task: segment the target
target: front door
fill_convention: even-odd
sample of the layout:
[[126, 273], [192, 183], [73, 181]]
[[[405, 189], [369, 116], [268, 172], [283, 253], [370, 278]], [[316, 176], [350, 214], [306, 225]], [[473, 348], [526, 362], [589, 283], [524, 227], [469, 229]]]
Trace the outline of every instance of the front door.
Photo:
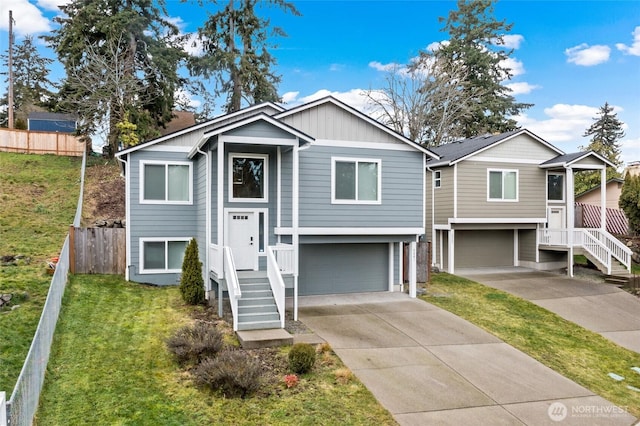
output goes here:
[[[566, 228], [565, 221], [564, 207], [549, 207], [548, 212], [548, 229], [553, 230], [560, 230]], [[566, 244], [563, 237], [563, 233], [557, 232], [551, 232], [550, 235], [550, 244], [555, 245], [561, 245]]]
[[230, 247], [232, 252], [237, 270], [257, 270], [258, 266], [258, 226], [255, 212], [249, 211], [242, 211], [240, 212], [229, 212], [227, 218], [227, 231], [226, 245]]

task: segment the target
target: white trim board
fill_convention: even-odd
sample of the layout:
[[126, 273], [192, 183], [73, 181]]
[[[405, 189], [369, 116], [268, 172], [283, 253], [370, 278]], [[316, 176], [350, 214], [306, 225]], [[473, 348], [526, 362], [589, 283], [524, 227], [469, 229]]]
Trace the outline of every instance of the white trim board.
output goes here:
[[[448, 221], [449, 225], [456, 223], [465, 224], [472, 224], [476, 223], [481, 224], [507, 224], [530, 223], [546, 223], [547, 219], [545, 218], [449, 218]], [[445, 226], [443, 225], [435, 225], [438, 226]], [[441, 228], [444, 229], [449, 229], [447, 228]]]
[[[360, 228], [356, 227], [302, 227], [298, 228], [298, 235], [423, 235], [425, 230], [423, 227], [400, 227], [396, 228], [386, 227], [380, 228], [364, 227]], [[284, 235], [292, 234], [294, 228], [288, 227], [275, 227], [275, 234]]]
[[375, 149], [382, 150], [408, 151], [412, 153], [416, 149], [403, 143], [376, 142], [354, 141], [347, 141], [324, 139], [317, 139], [310, 144], [313, 146], [337, 147], [354, 148]]

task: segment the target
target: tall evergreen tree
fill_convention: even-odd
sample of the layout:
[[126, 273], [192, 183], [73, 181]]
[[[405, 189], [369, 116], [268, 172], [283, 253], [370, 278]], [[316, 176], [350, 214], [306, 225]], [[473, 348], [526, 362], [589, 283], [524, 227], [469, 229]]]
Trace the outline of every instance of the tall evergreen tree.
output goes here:
[[[619, 178], [621, 175], [617, 168], [623, 164], [620, 158], [620, 141], [625, 135], [623, 128], [623, 123], [617, 119], [617, 114], [613, 112], [613, 107], [606, 102], [604, 106], [600, 107], [598, 117], [594, 117], [594, 123], [584, 132], [583, 137], [587, 137], [591, 136], [590, 143], [586, 146], [581, 146], [580, 149], [584, 151], [593, 151], [603, 156], [613, 163], [616, 167], [607, 167], [607, 171], [606, 176], [608, 180], [612, 178]], [[575, 181], [575, 192], [579, 194], [600, 185], [600, 173], [595, 171], [576, 172]]]
[[513, 49], [504, 49], [504, 35], [512, 30], [512, 25], [503, 20], [499, 21], [494, 17], [493, 0], [458, 0], [457, 5], [458, 9], [450, 12], [447, 18], [439, 17], [440, 22], [445, 22], [442, 31], [449, 33], [449, 42], [441, 47], [435, 54], [446, 57], [451, 63], [460, 62], [466, 67], [466, 76], [464, 81], [463, 90], [470, 91], [475, 98], [470, 115], [461, 118], [458, 124], [464, 137], [470, 137], [485, 133], [502, 132], [517, 129], [517, 122], [508, 116], [513, 116], [530, 107], [532, 104], [518, 103], [510, 94], [511, 90], [502, 84], [506, 80], [510, 80], [512, 76], [511, 70], [504, 67], [504, 61], [512, 55]]
[[[67, 73], [67, 77], [61, 90], [61, 103], [67, 110], [81, 114], [83, 130], [89, 134], [106, 123], [108, 130], [108, 143], [112, 154], [117, 150], [119, 130], [117, 124], [127, 118], [136, 126], [138, 136], [142, 141], [158, 134], [158, 129], [170, 120], [176, 91], [183, 83], [177, 72], [184, 55], [178, 35], [178, 28], [166, 19], [167, 14], [162, 0], [73, 0], [60, 8], [64, 14], [53, 19], [61, 26], [44, 38], [56, 52]], [[92, 89], [86, 83], [95, 79], [96, 73], [101, 68], [100, 81], [118, 81], [118, 84], [104, 84]], [[99, 88], [104, 92], [99, 96], [91, 96]], [[119, 83], [126, 83], [126, 91]]]
[[[34, 43], [33, 36], [27, 35], [22, 42], [14, 46], [13, 55], [13, 79], [14, 83], [13, 100], [16, 121], [21, 120], [26, 121], [30, 112], [37, 110], [47, 109], [52, 99], [55, 85], [49, 78], [49, 70], [52, 59], [41, 56]], [[1, 120], [6, 127], [7, 112], [3, 109]], [[0, 105], [8, 105], [8, 92], [3, 97]], [[2, 55], [2, 59], [8, 70], [8, 55]], [[7, 75], [8, 82], [8, 71], [2, 75]]]
[[628, 172], [625, 177], [624, 182], [619, 200], [619, 206], [624, 212], [629, 221], [629, 232], [636, 235], [640, 233], [640, 175], [633, 176]]
[[215, 81], [215, 96], [226, 96], [226, 112], [238, 111], [242, 106], [243, 100], [250, 104], [268, 101], [278, 101], [277, 86], [281, 79], [272, 69], [276, 61], [269, 51], [275, 45], [270, 41], [272, 36], [286, 36], [283, 30], [277, 27], [270, 28], [270, 20], [256, 15], [256, 5], [272, 5], [298, 16], [298, 12], [294, 5], [283, 0], [228, 0], [226, 6], [217, 13], [210, 16], [198, 32], [204, 50], [203, 55], [191, 58], [189, 68], [192, 75]]

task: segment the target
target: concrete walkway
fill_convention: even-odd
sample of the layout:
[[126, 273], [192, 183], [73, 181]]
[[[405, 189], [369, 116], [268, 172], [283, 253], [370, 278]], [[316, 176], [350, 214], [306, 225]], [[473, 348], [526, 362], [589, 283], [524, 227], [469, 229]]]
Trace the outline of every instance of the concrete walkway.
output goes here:
[[329, 343], [335, 352], [401, 425], [488, 425], [555, 425], [563, 418], [561, 425], [632, 425], [636, 419], [609, 402], [548, 368], [535, 360], [468, 322], [435, 306], [399, 293], [369, 293], [352, 295], [301, 297], [300, 302], [300, 319], [318, 335]]
[[514, 268], [510, 270], [499, 271], [493, 270], [468, 270], [457, 274], [491, 287], [505, 291], [530, 301], [562, 317], [599, 334], [630, 350], [640, 353], [640, 299], [610, 284], [600, 283], [553, 273]]

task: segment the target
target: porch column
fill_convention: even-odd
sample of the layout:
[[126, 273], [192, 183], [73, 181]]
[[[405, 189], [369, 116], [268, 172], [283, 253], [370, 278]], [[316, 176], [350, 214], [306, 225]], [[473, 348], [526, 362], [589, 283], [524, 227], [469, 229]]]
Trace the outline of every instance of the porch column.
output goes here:
[[299, 143], [300, 143], [298, 138], [293, 147], [292, 170], [293, 181], [292, 184], [292, 240], [293, 250], [294, 296], [293, 304], [294, 306], [294, 320], [298, 320], [298, 288], [299, 266]]
[[601, 169], [601, 209], [600, 211], [601, 215], [600, 225], [601, 230], [606, 232], [607, 228], [606, 219], [606, 166]]
[[400, 287], [400, 291], [403, 292], [404, 290], [404, 262], [403, 258], [404, 254], [404, 247], [403, 242], [399, 242], [398, 245], [398, 280]]
[[568, 249], [567, 272], [570, 277], [573, 277], [573, 267], [574, 263], [573, 258], [573, 235], [575, 227], [575, 205], [574, 182], [574, 173], [572, 168], [568, 167], [566, 172], [567, 180], [567, 229], [568, 233], [567, 237]]
[[409, 257], [409, 296], [412, 298], [416, 298], [416, 284], [417, 280], [416, 276], [417, 276], [416, 270], [417, 256], [417, 245], [416, 241], [410, 242]]
[[[218, 264], [222, 266], [222, 278], [225, 278], [223, 257], [224, 235], [224, 170], [225, 148], [224, 138], [220, 137], [218, 138], [217, 155], [217, 198], [216, 202], [217, 214], [217, 222], [216, 226], [217, 238], [217, 243], [219, 248], [218, 257], [219, 255]], [[218, 289], [218, 315], [222, 317], [223, 315], [222, 286], [219, 282]]]
[[448, 273], [454, 274], [455, 268], [454, 262], [455, 254], [455, 230], [451, 229], [448, 234], [448, 269]]
[[394, 247], [395, 243], [389, 243], [388, 246], [388, 269], [389, 267], [388, 276], [388, 291], [393, 293], [394, 289], [394, 285], [393, 281], [394, 275]]

